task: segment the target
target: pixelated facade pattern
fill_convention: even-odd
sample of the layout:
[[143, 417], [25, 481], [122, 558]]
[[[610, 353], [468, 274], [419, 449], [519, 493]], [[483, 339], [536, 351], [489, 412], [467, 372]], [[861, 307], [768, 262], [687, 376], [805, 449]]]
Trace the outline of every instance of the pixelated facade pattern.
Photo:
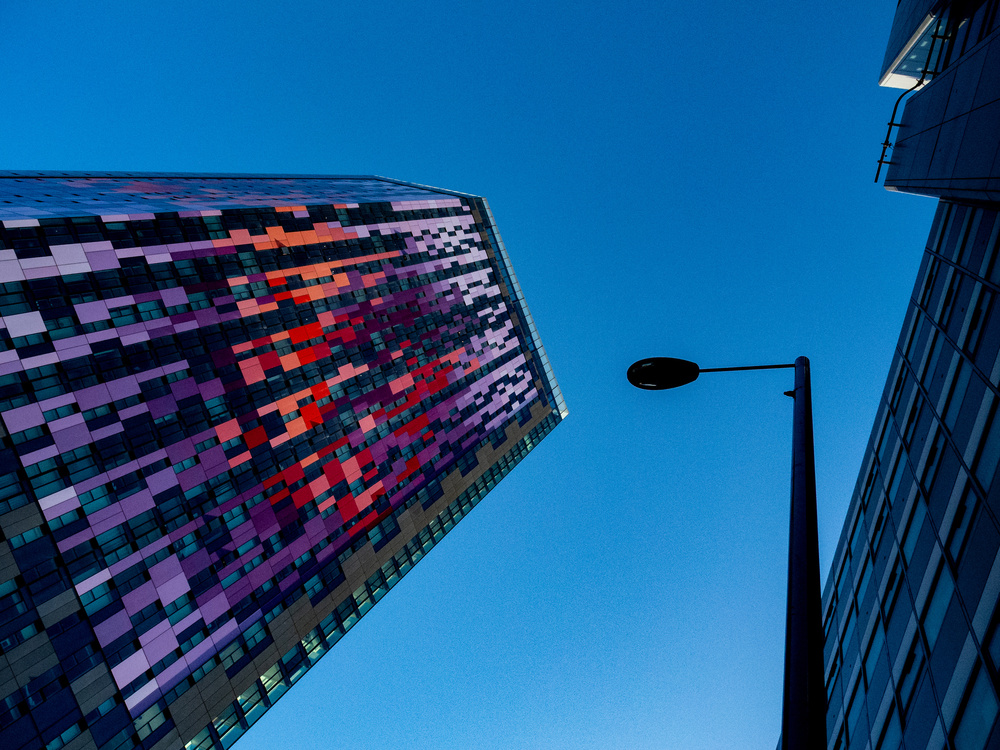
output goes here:
[[566, 415], [566, 408], [485, 200], [378, 178], [260, 177], [173, 175], [0, 173], [0, 678], [0, 746], [7, 748], [227, 748]]
[[995, 209], [940, 202], [857, 485], [824, 594], [829, 748], [929, 748], [980, 749], [1000, 746], [997, 691], [1000, 663], [1000, 455], [1000, 213]]

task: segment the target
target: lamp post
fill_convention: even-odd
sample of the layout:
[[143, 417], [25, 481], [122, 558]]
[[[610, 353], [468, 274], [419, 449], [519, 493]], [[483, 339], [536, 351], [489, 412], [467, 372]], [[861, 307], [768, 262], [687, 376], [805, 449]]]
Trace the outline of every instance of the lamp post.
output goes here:
[[788, 581], [787, 598], [781, 750], [820, 750], [826, 747], [826, 699], [823, 654], [823, 638], [815, 479], [815, 471], [809, 359], [800, 357], [792, 364], [703, 369], [695, 363], [679, 359], [658, 357], [641, 360], [630, 366], [627, 373], [628, 381], [640, 389], [659, 390], [678, 387], [694, 381], [701, 373], [732, 371], [795, 368], [794, 390], [784, 392], [794, 398]]

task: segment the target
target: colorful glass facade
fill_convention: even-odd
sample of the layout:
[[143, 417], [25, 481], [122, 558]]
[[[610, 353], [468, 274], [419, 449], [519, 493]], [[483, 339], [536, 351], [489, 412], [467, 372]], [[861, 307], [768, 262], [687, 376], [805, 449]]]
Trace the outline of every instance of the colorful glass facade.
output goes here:
[[0, 746], [6, 748], [228, 747], [567, 414], [562, 398], [485, 200], [380, 178], [18, 173], [0, 176]]

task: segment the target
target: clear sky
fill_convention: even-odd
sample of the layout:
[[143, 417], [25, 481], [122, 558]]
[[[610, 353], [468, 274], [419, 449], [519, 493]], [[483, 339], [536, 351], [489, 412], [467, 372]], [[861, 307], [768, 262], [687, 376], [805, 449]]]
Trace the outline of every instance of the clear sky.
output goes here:
[[680, 392], [639, 393], [623, 379], [629, 362], [649, 355], [683, 356], [707, 367], [792, 361], [799, 354], [812, 358], [822, 567], [829, 568], [933, 213], [933, 200], [888, 193], [871, 181], [896, 92], [876, 87], [895, 2], [704, 0], [700, 2], [249, 2], [82, 2], [36, 0], [2, 4], [0, 168], [378, 174], [487, 196], [569, 405], [570, 416], [238, 743], [237, 750], [443, 749], [775, 748], [780, 722], [791, 419], [791, 372], [709, 374]]

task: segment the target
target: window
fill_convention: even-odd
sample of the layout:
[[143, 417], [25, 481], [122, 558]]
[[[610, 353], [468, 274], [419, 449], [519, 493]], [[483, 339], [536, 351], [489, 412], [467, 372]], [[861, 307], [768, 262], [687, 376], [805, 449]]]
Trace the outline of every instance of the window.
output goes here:
[[859, 513], [855, 521], [854, 527], [852, 531], [849, 543], [852, 557], [859, 557], [861, 550], [861, 543], [865, 536], [865, 525], [861, 514]]
[[916, 687], [923, 672], [925, 661], [924, 653], [919, 638], [914, 638], [913, 644], [905, 662], [898, 681], [898, 696], [902, 714], [905, 716], [909, 709]]
[[145, 739], [150, 735], [167, 720], [162, 709], [159, 705], [154, 705], [141, 714], [135, 721], [136, 732], [140, 739]]
[[847, 611], [844, 616], [845, 624], [844, 629], [844, 633], [842, 641], [842, 647], [845, 652], [850, 648], [853, 638], [857, 623], [856, 613], [854, 607], [853, 602], [849, 602]]
[[950, 603], [954, 586], [951, 576], [946, 567], [942, 565], [926, 606], [923, 618], [924, 622], [924, 629], [929, 648], [933, 649], [940, 631], [946, 612]]
[[918, 304], [922, 307], [926, 308], [933, 290], [934, 285], [940, 268], [940, 261], [936, 258], [932, 258], [925, 274], [925, 278]]
[[1000, 670], [1000, 623], [994, 626], [988, 645], [988, 651], [995, 669]]
[[64, 732], [54, 739], [46, 744], [45, 750], [59, 750], [76, 737], [81, 734], [80, 721], [70, 725]]
[[857, 590], [856, 597], [860, 608], [863, 603], [866, 596], [871, 579], [872, 567], [868, 554], [865, 552], [861, 560], [862, 570]]
[[909, 411], [903, 433], [903, 442], [908, 447], [912, 447], [912, 440], [914, 435], [914, 431], [923, 407], [924, 399], [919, 393], [917, 393]]
[[989, 675], [981, 664], [975, 681], [972, 685], [958, 719], [954, 736], [954, 750], [977, 750], [984, 748], [997, 715], [998, 707], [997, 699], [990, 684]]
[[906, 374], [906, 370], [900, 363], [900, 369], [895, 382], [892, 396], [890, 402], [890, 407], [894, 412], [897, 410], [901, 397]]
[[314, 663], [326, 652], [327, 648], [323, 641], [321, 634], [318, 630], [313, 630], [302, 640], [302, 644], [310, 661]]
[[853, 693], [850, 701], [846, 710], [848, 734], [848, 741], [853, 742], [859, 730], [859, 722], [864, 711], [865, 697], [862, 680], [859, 679]]
[[988, 491], [992, 483], [1000, 456], [1000, 416], [998, 407], [994, 406], [990, 427], [983, 440], [974, 467], [974, 472], [984, 491]]
[[913, 553], [926, 516], [926, 507], [919, 497], [914, 501], [914, 509], [911, 515], [911, 518], [901, 541], [901, 547], [907, 564], [911, 563]]
[[280, 665], [276, 664], [262, 675], [260, 679], [270, 703], [273, 704], [288, 688], [280, 669]]
[[885, 643], [885, 635], [882, 627], [881, 622], [876, 622], [864, 661], [866, 680], [870, 683], [875, 671]]
[[924, 365], [920, 379], [921, 383], [926, 386], [929, 385], [929, 380], [933, 375], [942, 352], [943, 348], [944, 337], [939, 334], [935, 334], [935, 339], [930, 353]]
[[246, 649], [251, 650], [266, 639], [270, 635], [261, 619], [249, 628], [248, 628], [244, 635], [244, 639], [246, 642]]
[[[826, 638], [828, 638], [830, 633], [837, 621], [836, 616], [836, 597], [831, 602], [824, 620], [824, 633]], [[404, 575], [406, 571], [400, 570], [399, 575]]]
[[898, 557], [889, 575], [886, 586], [885, 595], [883, 602], [883, 610], [887, 622], [891, 617], [900, 592], [902, 588], [904, 579], [901, 573], [901, 561]]
[[957, 508], [948, 537], [947, 548], [953, 564], [958, 565], [976, 507], [976, 497], [972, 495], [968, 485], [964, 491]]
[[902, 733], [898, 714], [895, 705], [893, 705], [887, 718], [880, 737], [875, 747], [878, 750], [897, 750], [902, 740]]
[[[894, 465], [889, 477], [889, 487], [887, 491], [890, 502], [897, 502], [900, 498], [900, 487], [902, 486], [904, 477], [908, 477], [909, 473], [907, 466], [907, 454], [905, 450], [900, 450], [896, 457]], [[907, 483], [907, 490], [909, 487], [909, 483]]]
[[13, 537], [9, 541], [10, 547], [16, 549], [31, 542], [42, 538], [43, 534], [42, 528], [39, 525], [21, 534]]
[[228, 708], [224, 710], [221, 715], [212, 721], [219, 736], [221, 744], [224, 749], [229, 747], [242, 735], [245, 730], [240, 721], [236, 705], [232, 703]]
[[237, 698], [248, 726], [252, 725], [266, 710], [267, 707], [257, 683], [255, 683]]
[[111, 587], [108, 582], [98, 584], [98, 585], [81, 595], [80, 598], [85, 610], [91, 616], [117, 599], [118, 595]]
[[71, 416], [79, 410], [75, 402], [44, 412], [43, 417], [46, 422], [51, 422], [64, 417]]
[[937, 471], [940, 465], [946, 441], [943, 430], [937, 429], [935, 436], [928, 455], [924, 469], [922, 485], [928, 492], [933, 485]]
[[953, 431], [957, 417], [969, 384], [971, 369], [965, 362], [960, 362], [944, 408], [942, 417], [949, 430]]
[[826, 682], [827, 700], [829, 701], [833, 694], [833, 692], [837, 686], [837, 682], [841, 671], [841, 663], [839, 657], [834, 657], [834, 663], [828, 676]]
[[936, 317], [942, 328], [946, 327], [952, 310], [954, 301], [957, 295], [956, 292], [961, 282], [962, 274], [952, 272], [950, 279], [939, 313]]
[[886, 524], [888, 508], [888, 502], [883, 502], [875, 519], [872, 531], [871, 548], [874, 557], [878, 557], [878, 549], [886, 528]]
[[968, 332], [963, 343], [965, 349], [970, 356], [974, 356], [976, 352], [983, 327], [984, 322], [988, 314], [990, 306], [992, 302], [992, 293], [983, 289], [980, 285], [978, 302], [972, 312], [968, 327]]

